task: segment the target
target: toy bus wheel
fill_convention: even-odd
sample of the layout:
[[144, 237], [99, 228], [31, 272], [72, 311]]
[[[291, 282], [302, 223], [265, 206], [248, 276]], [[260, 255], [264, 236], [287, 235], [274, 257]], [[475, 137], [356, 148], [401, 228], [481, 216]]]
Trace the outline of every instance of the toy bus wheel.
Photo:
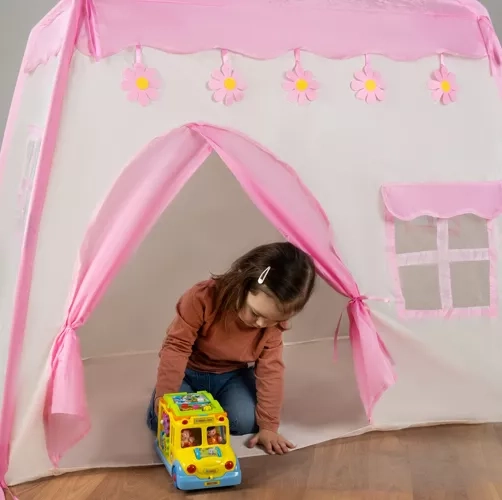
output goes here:
[[175, 468], [173, 468], [172, 475], [173, 483], [175, 488], [178, 489], [177, 478], [176, 472]]

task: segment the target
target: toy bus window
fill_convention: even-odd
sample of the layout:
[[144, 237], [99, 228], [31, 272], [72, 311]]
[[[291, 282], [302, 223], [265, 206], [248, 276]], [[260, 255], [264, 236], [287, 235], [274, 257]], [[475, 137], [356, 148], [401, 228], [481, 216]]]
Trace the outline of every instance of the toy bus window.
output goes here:
[[207, 444], [209, 445], [226, 444], [226, 436], [225, 427], [221, 426], [216, 427], [207, 427]]
[[188, 429], [181, 429], [181, 447], [183, 448], [201, 446], [202, 442], [202, 432], [200, 428], [192, 428]]
[[161, 417], [161, 422], [160, 420], [161, 427], [161, 431], [165, 433], [165, 435], [169, 436], [170, 432], [170, 421], [168, 413], [164, 412], [163, 410]]

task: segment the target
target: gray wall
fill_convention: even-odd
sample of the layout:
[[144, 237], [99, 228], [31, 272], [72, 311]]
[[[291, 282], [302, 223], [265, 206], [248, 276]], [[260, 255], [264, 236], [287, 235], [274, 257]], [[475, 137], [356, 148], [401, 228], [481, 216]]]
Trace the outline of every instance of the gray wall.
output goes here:
[[28, 37], [33, 26], [56, 4], [58, 0], [0, 0], [0, 75], [0, 136], [2, 136], [7, 118], [14, 88]]
[[[56, 0], [0, 0], [0, 55], [1, 59], [0, 98], [0, 132], [2, 136], [7, 117], [11, 99], [21, 60], [29, 33], [32, 27], [56, 4]], [[502, 0], [483, 0], [488, 8], [500, 37], [502, 38]]]

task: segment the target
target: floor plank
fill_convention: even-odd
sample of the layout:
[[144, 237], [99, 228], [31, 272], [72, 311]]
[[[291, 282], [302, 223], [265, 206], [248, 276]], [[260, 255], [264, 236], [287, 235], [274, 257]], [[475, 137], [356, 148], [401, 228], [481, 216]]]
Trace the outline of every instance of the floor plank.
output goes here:
[[104, 470], [71, 474], [19, 486], [14, 489], [20, 500], [141, 500], [148, 498], [159, 500], [191, 499], [198, 500], [282, 500], [502, 500], [502, 424], [473, 426], [447, 426], [412, 429], [396, 432], [374, 433], [355, 438], [335, 441], [314, 447], [300, 450], [283, 457], [254, 457], [242, 461], [243, 483], [239, 488], [185, 494], [174, 489], [166, 471], [161, 467], [138, 469]]

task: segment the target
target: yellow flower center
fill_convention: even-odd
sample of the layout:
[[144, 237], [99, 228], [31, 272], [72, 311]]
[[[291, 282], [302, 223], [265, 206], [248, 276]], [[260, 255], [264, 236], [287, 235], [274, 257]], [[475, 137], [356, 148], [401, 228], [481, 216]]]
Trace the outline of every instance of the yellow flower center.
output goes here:
[[237, 85], [235, 78], [229, 77], [224, 80], [224, 88], [230, 91], [235, 89]]
[[377, 87], [377, 83], [376, 82], [374, 79], [367, 79], [365, 83], [365, 88], [366, 90], [371, 92], [375, 91]]
[[149, 82], [147, 78], [145, 77], [138, 77], [136, 80], [136, 84], [137, 88], [141, 90], [145, 90], [149, 88]]
[[448, 81], [444, 80], [440, 83], [441, 90], [446, 93], [450, 92], [451, 90], [451, 85]]
[[296, 82], [296, 89], [301, 92], [303, 92], [307, 90], [309, 86], [308, 82], [304, 79], [298, 79]]

